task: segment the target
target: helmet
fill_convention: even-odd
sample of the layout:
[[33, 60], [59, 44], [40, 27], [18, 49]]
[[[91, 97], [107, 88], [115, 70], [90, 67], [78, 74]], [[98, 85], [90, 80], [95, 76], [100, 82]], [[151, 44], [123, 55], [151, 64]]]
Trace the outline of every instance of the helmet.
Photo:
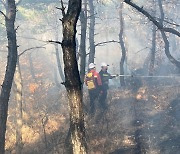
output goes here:
[[89, 65], [89, 69], [91, 69], [95, 68], [95, 64], [94, 63], [90, 63]]
[[105, 67], [110, 66], [104, 62], [102, 62], [101, 65], [101, 67]]

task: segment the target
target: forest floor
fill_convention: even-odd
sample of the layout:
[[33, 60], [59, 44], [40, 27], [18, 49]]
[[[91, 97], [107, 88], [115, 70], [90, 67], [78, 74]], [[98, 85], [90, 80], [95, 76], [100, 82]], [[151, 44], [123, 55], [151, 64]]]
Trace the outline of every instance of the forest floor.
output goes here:
[[112, 97], [109, 100], [109, 106], [108, 110], [103, 113], [97, 114], [91, 121], [89, 117], [87, 130], [90, 142], [90, 146], [89, 146], [91, 153], [102, 154], [158, 154], [179, 154], [180, 152], [180, 87], [176, 86], [170, 87], [163, 86], [158, 88], [158, 87], [143, 86], [136, 91], [132, 92], [131, 90], [123, 90], [111, 91], [110, 93]]
[[[90, 116], [88, 112], [89, 108], [89, 104], [87, 92], [84, 93], [85, 111], [85, 119], [86, 131], [88, 146], [88, 150], [90, 154], [179, 154], [180, 152], [180, 86], [179, 82], [175, 84], [150, 84], [144, 83], [141, 85], [135, 85], [125, 89], [117, 89], [110, 88], [108, 96], [108, 109], [102, 110], [99, 106], [97, 101], [96, 106], [96, 115]], [[63, 92], [60, 94], [51, 93], [51, 98], [47, 102], [51, 101], [52, 97], [58, 99], [53, 104], [45, 104], [42, 106], [48, 105], [46, 108], [46, 115], [42, 110], [36, 113], [37, 109], [26, 111], [24, 115], [24, 124], [23, 129], [24, 133], [23, 140], [24, 144], [23, 153], [28, 154], [48, 154], [65, 153], [65, 144], [69, 125], [68, 112], [68, 107], [66, 94]], [[9, 116], [9, 124], [7, 136], [7, 142], [9, 146], [7, 149], [7, 153], [14, 153], [14, 144], [10, 144], [12, 141], [15, 142], [14, 132], [10, 128], [13, 117]], [[59, 97], [62, 102], [59, 103]], [[31, 114], [31, 118], [27, 117]]]

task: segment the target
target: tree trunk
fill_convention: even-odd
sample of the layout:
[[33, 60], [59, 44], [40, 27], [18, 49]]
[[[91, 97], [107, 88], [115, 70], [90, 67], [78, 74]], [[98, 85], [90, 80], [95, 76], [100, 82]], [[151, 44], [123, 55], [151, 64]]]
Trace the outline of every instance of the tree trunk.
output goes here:
[[[120, 29], [119, 38], [122, 54], [120, 64], [120, 75], [124, 75], [124, 65], [126, 57], [126, 51], [123, 37], [124, 33], [124, 19], [122, 14], [123, 6], [123, 2], [121, 2], [120, 6], [120, 10], [119, 14], [120, 18]], [[125, 86], [124, 76], [120, 76], [120, 82], [121, 86]]]
[[81, 28], [81, 36], [80, 49], [79, 54], [80, 52], [80, 75], [81, 81], [83, 84], [84, 80], [85, 73], [86, 63], [86, 39], [87, 23], [87, 0], [84, 0], [84, 8], [81, 12], [80, 16]]
[[[64, 74], [62, 69], [60, 57], [60, 55], [59, 51], [60, 53], [59, 48], [58, 46], [60, 45], [56, 44], [55, 44], [56, 58], [58, 69], [58, 71], [62, 81], [64, 82], [65, 80]], [[59, 34], [58, 31], [57, 27], [58, 29], [57, 20], [56, 23], [56, 30], [57, 28], [55, 35], [55, 39], [58, 40], [59, 36], [58, 38]]]
[[156, 27], [157, 26], [153, 25], [152, 36], [152, 42], [151, 55], [150, 60], [149, 71], [149, 75], [152, 76], [154, 71], [155, 56], [156, 48]]
[[[152, 34], [152, 45], [150, 58], [149, 71], [149, 75], [152, 76], [154, 72], [154, 67], [155, 59], [156, 45], [156, 27], [153, 23]], [[157, 2], [153, 1], [154, 5], [153, 3], [154, 7], [154, 10], [156, 10], [156, 3]], [[156, 16], [156, 11], [154, 11], [154, 16]]]
[[94, 40], [95, 30], [95, 20], [94, 7], [93, 0], [89, 0], [89, 5], [90, 19], [89, 35], [89, 43], [90, 47], [89, 58], [89, 63], [94, 63], [95, 53], [95, 44]]
[[17, 154], [21, 154], [22, 152], [23, 145], [22, 142], [22, 123], [23, 125], [22, 120], [22, 79], [20, 69], [19, 59], [17, 62], [16, 70], [14, 78], [14, 87], [16, 102], [16, 106], [17, 104], [16, 109], [16, 152]]
[[55, 44], [56, 55], [57, 65], [58, 67], [58, 71], [62, 81], [63, 81], [64, 83], [65, 79], [62, 69], [61, 63], [60, 56], [58, 48], [58, 44]]
[[76, 56], [76, 43], [75, 39], [76, 33], [76, 26], [77, 22], [81, 9], [81, 0], [69, 0], [67, 13], [63, 16], [62, 22], [63, 26], [63, 38], [62, 45], [63, 53], [64, 65], [65, 79], [65, 83], [64, 83], [66, 88], [69, 101], [70, 111], [70, 132], [72, 148], [73, 154], [86, 154], [87, 152], [87, 148], [85, 134], [84, 118], [83, 109], [82, 91], [81, 87], [81, 83]]
[[[156, 45], [156, 27], [153, 23], [152, 32], [152, 45], [150, 57], [149, 71], [149, 75], [152, 76], [154, 72], [154, 67], [155, 59]], [[156, 10], [156, 3], [157, 2], [153, 1], [154, 10]], [[154, 11], [154, 16], [156, 16], [156, 11]]]
[[32, 59], [32, 53], [30, 53], [28, 54], [29, 62], [29, 66], [31, 67], [29, 67], [32, 78], [32, 80], [33, 78], [35, 82], [37, 82], [36, 77], [34, 71], [34, 67]]
[[1, 154], [4, 154], [5, 152], [5, 139], [6, 125], [8, 109], [8, 103], [13, 80], [14, 75], [16, 66], [17, 58], [17, 50], [16, 35], [16, 31], [14, 27], [14, 24], [16, 16], [16, 9], [15, 0], [7, 0], [7, 15], [5, 21], [7, 34], [8, 42], [8, 58], [5, 76], [2, 86], [0, 97], [0, 150]]
[[[170, 61], [172, 63], [180, 70], [180, 62], [178, 61], [171, 55], [169, 47], [169, 42], [167, 37], [164, 31], [162, 30], [161, 29], [161, 33], [165, 46], [165, 53], [167, 57]], [[163, 9], [162, 2], [161, 0], [158, 0], [158, 3], [160, 11], [161, 18], [160, 19], [160, 23], [162, 27], [163, 25], [164, 17], [164, 13]]]

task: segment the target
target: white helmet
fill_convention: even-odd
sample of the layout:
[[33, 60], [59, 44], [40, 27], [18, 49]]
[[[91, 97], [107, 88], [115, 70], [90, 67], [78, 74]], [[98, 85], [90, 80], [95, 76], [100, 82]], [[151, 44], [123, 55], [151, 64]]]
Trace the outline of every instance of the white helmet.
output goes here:
[[94, 63], [90, 63], [89, 65], [89, 69], [91, 69], [95, 68], [95, 64]]
[[101, 67], [105, 67], [110, 66], [104, 62], [102, 62], [101, 65]]

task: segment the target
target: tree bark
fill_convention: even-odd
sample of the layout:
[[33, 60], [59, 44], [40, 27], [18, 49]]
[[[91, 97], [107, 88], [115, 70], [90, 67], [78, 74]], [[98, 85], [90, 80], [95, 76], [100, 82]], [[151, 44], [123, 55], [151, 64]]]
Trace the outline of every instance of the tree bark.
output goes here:
[[[152, 45], [150, 57], [149, 71], [149, 75], [152, 76], [153, 76], [154, 70], [155, 57], [156, 47], [156, 27], [153, 23], [152, 28]], [[153, 1], [153, 6], [155, 11], [153, 13], [155, 17], [156, 14], [156, 1]]]
[[8, 41], [8, 58], [5, 76], [2, 86], [0, 97], [0, 150], [1, 154], [4, 154], [5, 152], [5, 138], [6, 126], [8, 109], [8, 105], [10, 94], [11, 89], [14, 75], [16, 66], [17, 58], [17, 50], [16, 35], [16, 31], [14, 25], [15, 20], [16, 16], [16, 9], [15, 0], [7, 0], [7, 7], [6, 11], [7, 11], [5, 19], [6, 28]]
[[81, 12], [80, 16], [81, 28], [81, 35], [80, 50], [79, 52], [80, 56], [80, 74], [81, 82], [84, 83], [85, 70], [86, 66], [86, 39], [87, 23], [87, 0], [84, 0], [84, 8]]
[[152, 76], [154, 71], [155, 56], [156, 48], [156, 27], [157, 26], [153, 25], [152, 34], [152, 45], [150, 58], [149, 71], [149, 75]]
[[21, 154], [22, 152], [23, 145], [22, 142], [22, 128], [23, 120], [22, 122], [23, 117], [22, 112], [22, 78], [20, 68], [19, 60], [17, 60], [16, 73], [15, 71], [14, 82], [14, 89], [16, 101], [16, 106], [17, 104], [16, 109], [16, 152], [17, 154]]
[[85, 154], [87, 153], [87, 149], [85, 133], [84, 119], [83, 108], [82, 92], [81, 83], [76, 56], [76, 43], [75, 39], [76, 33], [76, 26], [77, 22], [81, 9], [81, 0], [69, 0], [68, 5], [68, 9], [66, 14], [64, 13], [62, 21], [63, 27], [63, 38], [62, 45], [63, 53], [64, 65], [65, 79], [65, 83], [64, 83], [66, 88], [69, 101], [70, 111], [70, 132], [72, 148], [73, 154]]
[[94, 7], [93, 0], [89, 0], [89, 5], [90, 19], [89, 35], [89, 43], [90, 47], [89, 58], [89, 63], [94, 63], [95, 53], [95, 43], [94, 39], [95, 31], [95, 20]]
[[[120, 75], [124, 75], [124, 65], [126, 57], [126, 51], [123, 37], [124, 33], [124, 19], [122, 13], [123, 13], [122, 9], [123, 11], [123, 4], [121, 1], [119, 14], [120, 20], [120, 27], [119, 40], [121, 48], [122, 54], [120, 64]], [[121, 86], [125, 86], [125, 83], [124, 76], [120, 76], [120, 82]]]

